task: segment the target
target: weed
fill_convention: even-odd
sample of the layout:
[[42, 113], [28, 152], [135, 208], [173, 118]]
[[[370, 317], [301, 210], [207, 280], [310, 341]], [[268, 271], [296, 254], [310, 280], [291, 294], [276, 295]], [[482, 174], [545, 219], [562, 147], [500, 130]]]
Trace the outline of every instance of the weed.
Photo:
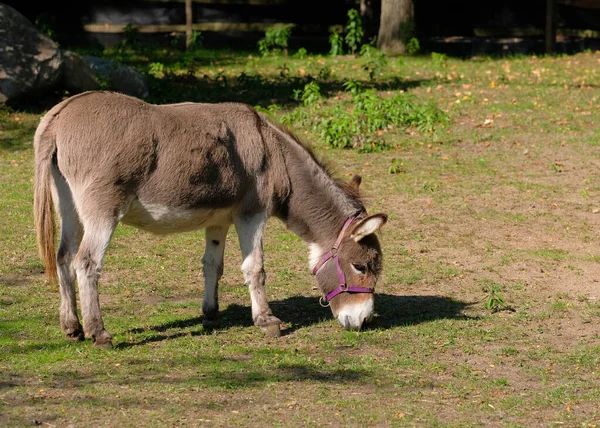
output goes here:
[[337, 32], [332, 32], [329, 37], [330, 49], [330, 55], [334, 57], [343, 54], [343, 42], [344, 42], [343, 38], [341, 34]]
[[307, 107], [311, 107], [316, 106], [322, 97], [320, 93], [320, 88], [318, 84], [314, 81], [306, 84], [303, 90], [295, 90], [293, 96], [297, 101], [301, 101], [303, 105]]
[[374, 80], [376, 75], [381, 73], [387, 65], [387, 60], [385, 54], [376, 48], [370, 45], [366, 44], [361, 47], [360, 54], [364, 61], [363, 65], [363, 69], [368, 72], [370, 82]]
[[55, 37], [56, 20], [55, 17], [47, 13], [40, 13], [35, 19], [35, 26], [39, 29], [41, 33], [52, 39]]
[[262, 56], [283, 54], [287, 55], [288, 42], [291, 35], [291, 25], [285, 25], [283, 26], [270, 28], [265, 33], [265, 37], [258, 42], [258, 50]]
[[299, 48], [293, 56], [294, 58], [301, 59], [306, 59], [308, 54], [307, 50], [305, 48], [301, 47], [302, 48]]
[[158, 62], [154, 62], [149, 65], [148, 73], [156, 78], [163, 78], [165, 75], [165, 67], [163, 63]]
[[439, 68], [443, 68], [447, 66], [447, 62], [448, 58], [446, 54], [439, 53], [435, 52], [432, 52], [431, 55], [432, 62], [435, 66]]
[[356, 9], [349, 10], [347, 15], [348, 19], [347, 23], [345, 27], [345, 35], [344, 40], [346, 44], [349, 48], [351, 53], [355, 54], [361, 44], [363, 36], [362, 24], [361, 19], [359, 13]]
[[332, 74], [332, 69], [328, 67], [324, 67], [320, 69], [318, 73], [318, 79], [321, 80], [329, 80]]
[[118, 50], [136, 47], [138, 40], [139, 29], [135, 27], [131, 24], [127, 24], [123, 30], [123, 37], [121, 41], [117, 45]]
[[497, 312], [501, 310], [505, 309], [504, 299], [500, 293], [502, 291], [502, 287], [498, 284], [488, 280], [484, 290], [487, 294], [485, 298], [485, 308], [493, 313]]
[[[311, 125], [328, 146], [336, 148], [355, 148], [365, 152], [375, 152], [388, 148], [383, 139], [383, 134], [396, 126], [413, 126], [422, 132], [433, 132], [437, 125], [446, 121], [446, 115], [433, 104], [419, 105], [408, 94], [400, 94], [391, 98], [381, 98], [373, 89], [365, 90], [360, 82], [349, 80], [344, 84], [345, 90], [351, 94], [351, 99], [337, 104], [332, 108], [321, 108], [322, 115], [311, 115], [308, 111], [296, 110], [283, 116], [282, 121], [287, 124], [296, 124], [302, 126]], [[304, 86], [303, 90], [294, 90], [294, 99], [301, 101], [304, 106], [313, 109], [318, 107], [321, 99], [318, 84], [312, 82]]]
[[392, 158], [390, 166], [388, 166], [387, 171], [390, 174], [397, 174], [403, 172], [405, 172], [403, 166], [404, 168], [404, 166], [403, 162], [395, 158]]
[[410, 55], [415, 55], [420, 49], [420, 44], [417, 38], [411, 37], [413, 38], [410, 38], [406, 45], [406, 52]]

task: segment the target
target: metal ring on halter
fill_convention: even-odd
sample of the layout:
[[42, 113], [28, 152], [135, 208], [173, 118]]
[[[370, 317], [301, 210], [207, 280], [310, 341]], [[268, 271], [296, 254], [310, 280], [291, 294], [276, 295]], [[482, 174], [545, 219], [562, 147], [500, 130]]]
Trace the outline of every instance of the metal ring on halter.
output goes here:
[[[322, 295], [319, 299], [319, 304], [323, 307], [328, 307], [330, 306], [330, 302], [326, 300]], [[322, 304], [323, 300], [327, 301], [326, 302], [326, 304]]]

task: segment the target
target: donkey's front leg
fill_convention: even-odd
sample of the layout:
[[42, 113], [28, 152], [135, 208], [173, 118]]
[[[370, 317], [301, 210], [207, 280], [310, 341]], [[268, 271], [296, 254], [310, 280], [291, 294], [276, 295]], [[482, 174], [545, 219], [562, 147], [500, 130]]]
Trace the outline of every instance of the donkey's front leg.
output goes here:
[[206, 329], [218, 326], [218, 313], [219, 309], [218, 300], [218, 282], [223, 273], [223, 259], [226, 239], [229, 227], [229, 226], [215, 226], [206, 228], [205, 241], [205, 253], [202, 259], [205, 285], [204, 296], [202, 308], [204, 316], [203, 325]]
[[273, 316], [269, 307], [264, 287], [265, 279], [265, 272], [263, 266], [263, 256], [262, 239], [267, 219], [266, 213], [259, 213], [250, 215], [242, 215], [235, 219], [235, 225], [239, 238], [242, 253], [243, 261], [241, 268], [244, 275], [245, 282], [249, 288], [251, 300], [252, 314], [253, 320], [255, 325], [260, 327], [266, 335], [275, 337], [280, 335], [280, 320]]

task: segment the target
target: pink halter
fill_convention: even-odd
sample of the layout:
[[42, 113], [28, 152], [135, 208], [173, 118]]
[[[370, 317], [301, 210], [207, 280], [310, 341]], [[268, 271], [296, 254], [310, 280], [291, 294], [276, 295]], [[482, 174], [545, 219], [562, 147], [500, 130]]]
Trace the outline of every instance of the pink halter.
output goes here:
[[325, 296], [326, 302], [330, 302], [335, 296], [344, 292], [353, 293], [373, 293], [374, 289], [355, 286], [348, 286], [346, 283], [345, 276], [339, 264], [339, 258], [337, 253], [346, 230], [355, 219], [355, 216], [347, 219], [335, 243], [331, 249], [323, 255], [313, 269], [313, 275], [316, 275], [318, 271], [329, 259], [333, 258], [335, 262], [340, 284], [337, 288], [332, 291]]

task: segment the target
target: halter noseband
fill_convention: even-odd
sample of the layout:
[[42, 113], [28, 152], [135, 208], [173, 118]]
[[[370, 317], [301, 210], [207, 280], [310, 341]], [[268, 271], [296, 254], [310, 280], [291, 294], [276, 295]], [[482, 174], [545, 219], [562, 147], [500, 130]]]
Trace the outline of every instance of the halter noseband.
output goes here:
[[322, 306], [329, 306], [329, 302], [335, 297], [343, 292], [354, 293], [373, 293], [374, 289], [356, 286], [348, 286], [346, 283], [345, 276], [340, 266], [338, 254], [338, 250], [340, 246], [345, 232], [350, 225], [355, 219], [357, 217], [349, 217], [346, 221], [335, 243], [331, 249], [322, 256], [313, 269], [313, 275], [316, 275], [318, 271], [329, 259], [333, 258], [335, 262], [340, 284], [337, 288], [332, 291], [325, 296], [326, 305], [322, 303], [323, 297], [320, 298], [320, 302]]

